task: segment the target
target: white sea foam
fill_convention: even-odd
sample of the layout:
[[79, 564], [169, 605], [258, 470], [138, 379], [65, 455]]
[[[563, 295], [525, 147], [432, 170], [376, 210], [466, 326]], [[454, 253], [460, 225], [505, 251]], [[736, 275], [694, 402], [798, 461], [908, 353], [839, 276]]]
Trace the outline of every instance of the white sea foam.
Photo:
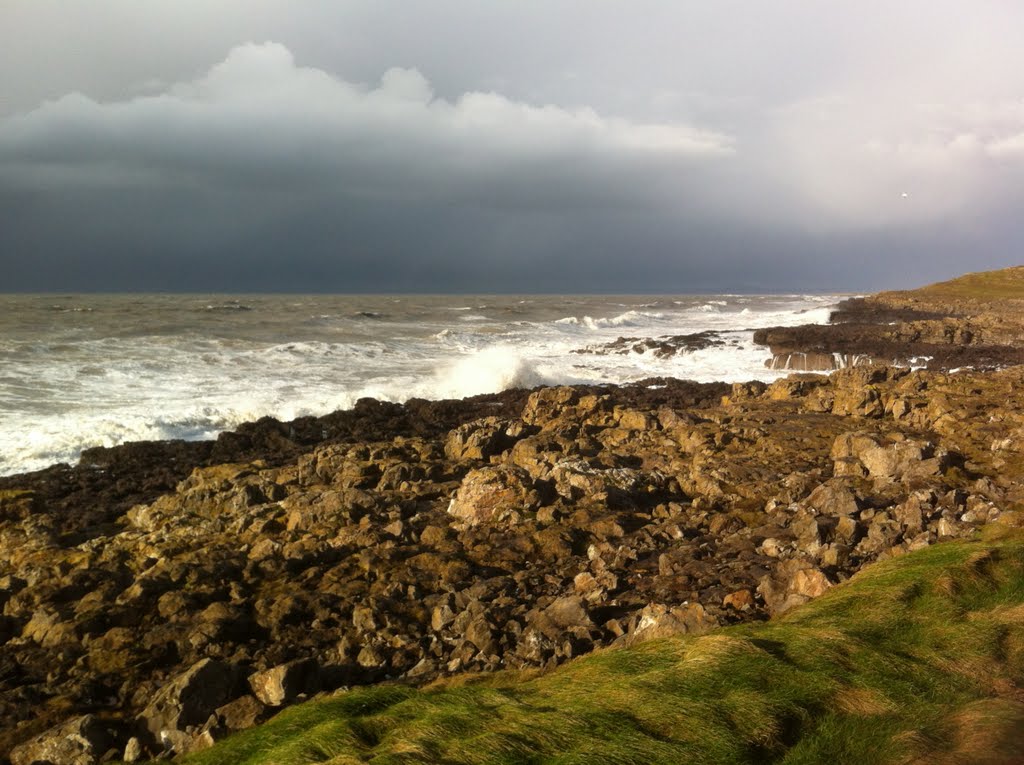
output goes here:
[[587, 315], [580, 317], [570, 316], [559, 319], [554, 323], [570, 326], [579, 326], [594, 330], [619, 327], [634, 327], [649, 326], [654, 322], [662, 319], [666, 316], [662, 313], [630, 310], [611, 317], [594, 317]]
[[[400, 402], [411, 397], [454, 398], [545, 384], [626, 382], [654, 376], [673, 376], [705, 381], [771, 380], [785, 374], [764, 368], [768, 350], [751, 343], [752, 330], [764, 326], [825, 322], [829, 316], [828, 300], [813, 296], [722, 298], [528, 298], [486, 298], [488, 318], [453, 299], [304, 297], [186, 298], [164, 296], [82, 299], [81, 311], [55, 324], [33, 320], [33, 310], [64, 316], [29, 297], [6, 296], [0, 323], [0, 475], [37, 469], [58, 461], [74, 462], [84, 447], [114, 445], [130, 440], [207, 438], [268, 414], [285, 420], [347, 408], [363, 395]], [[691, 333], [716, 330], [727, 343], [663, 360], [650, 354], [578, 355], [570, 351], [611, 341], [623, 334], [645, 337]], [[4, 316], [18, 319], [3, 327]]]

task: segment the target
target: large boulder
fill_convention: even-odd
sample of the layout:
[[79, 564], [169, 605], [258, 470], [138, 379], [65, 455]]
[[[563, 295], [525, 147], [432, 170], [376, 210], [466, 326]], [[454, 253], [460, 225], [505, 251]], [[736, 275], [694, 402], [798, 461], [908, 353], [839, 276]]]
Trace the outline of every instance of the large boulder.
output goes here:
[[674, 606], [655, 603], [648, 605], [641, 611], [633, 629], [621, 639], [625, 645], [632, 645], [650, 640], [686, 634], [703, 634], [718, 626], [717, 620], [698, 603], [686, 603]]
[[880, 445], [866, 449], [860, 455], [860, 460], [870, 477], [892, 480], [901, 480], [906, 478], [931, 476], [939, 474], [944, 466], [941, 458], [935, 456], [935, 450], [931, 444], [910, 440], [906, 440], [886, 445]]
[[830, 453], [834, 463], [834, 473], [838, 476], [867, 476], [874, 479], [898, 481], [932, 477], [941, 474], [951, 463], [953, 456], [944, 451], [937, 450], [933, 444], [908, 438], [894, 439], [871, 433], [856, 432], [843, 434], [835, 439]]
[[764, 600], [769, 613], [774, 616], [782, 614], [822, 594], [831, 587], [832, 583], [822, 571], [809, 561], [797, 558], [792, 558], [782, 561], [774, 567], [773, 571], [760, 580], [757, 590]]
[[565, 410], [577, 404], [580, 399], [580, 394], [576, 389], [569, 387], [551, 387], [539, 390], [530, 395], [522, 413], [522, 420], [529, 425], [544, 426], [561, 416]]
[[265, 721], [271, 712], [266, 706], [252, 695], [245, 695], [234, 700], [216, 710], [218, 721], [226, 730], [231, 731], [241, 730], [253, 727]]
[[496, 522], [515, 521], [521, 518], [523, 512], [536, 508], [539, 503], [533, 480], [526, 471], [514, 466], [503, 465], [481, 468], [467, 474], [447, 509], [449, 513], [471, 525]]
[[609, 396], [603, 395], [582, 395], [577, 389], [570, 387], [553, 387], [539, 390], [531, 394], [522, 412], [522, 420], [528, 425], [535, 426], [547, 431], [576, 428], [584, 424], [600, 426], [609, 426], [617, 423]]
[[177, 751], [181, 750], [182, 734], [191, 734], [206, 723], [216, 710], [234, 697], [238, 678], [237, 670], [233, 665], [207, 658], [200, 661], [162, 687], [138, 717], [158, 741], [171, 744]]
[[661, 489], [666, 479], [659, 474], [647, 474], [631, 468], [613, 468], [603, 469], [592, 467], [584, 459], [563, 459], [552, 468], [550, 476], [554, 482], [557, 493], [569, 500], [578, 500], [584, 497], [609, 500], [622, 500], [634, 495], [646, 495]]
[[495, 417], [487, 417], [464, 424], [450, 431], [445, 441], [444, 447], [446, 458], [456, 461], [473, 459], [485, 460], [508, 449], [520, 438], [527, 434], [527, 429], [522, 422], [502, 419]]
[[314, 659], [307, 658], [292, 661], [251, 675], [248, 680], [254, 696], [265, 705], [275, 707], [291, 702], [301, 695], [316, 693], [321, 687], [320, 667]]
[[114, 740], [104, 724], [92, 715], [84, 715], [67, 721], [12, 749], [9, 755], [11, 765], [96, 765], [113, 745]]
[[853, 516], [857, 513], [859, 508], [856, 496], [847, 484], [840, 479], [833, 479], [817, 486], [801, 504], [819, 514], [832, 517]]

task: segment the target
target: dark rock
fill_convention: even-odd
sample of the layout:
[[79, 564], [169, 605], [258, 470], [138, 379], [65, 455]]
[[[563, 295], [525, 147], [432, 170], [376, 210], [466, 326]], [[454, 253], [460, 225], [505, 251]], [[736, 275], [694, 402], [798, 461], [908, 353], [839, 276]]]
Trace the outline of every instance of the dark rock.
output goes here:
[[95, 765], [111, 746], [114, 739], [107, 727], [94, 715], [84, 715], [69, 720], [12, 749], [9, 755], [11, 765]]
[[270, 712], [267, 707], [251, 694], [240, 697], [217, 709], [215, 713], [221, 725], [228, 731], [244, 730], [259, 724], [268, 719]]
[[165, 685], [153, 696], [152, 700], [140, 714], [140, 719], [157, 740], [167, 740], [168, 735], [174, 732], [187, 732], [190, 727], [204, 725], [215, 711], [233, 697], [239, 680], [237, 670], [229, 664], [211, 659], [203, 659]]

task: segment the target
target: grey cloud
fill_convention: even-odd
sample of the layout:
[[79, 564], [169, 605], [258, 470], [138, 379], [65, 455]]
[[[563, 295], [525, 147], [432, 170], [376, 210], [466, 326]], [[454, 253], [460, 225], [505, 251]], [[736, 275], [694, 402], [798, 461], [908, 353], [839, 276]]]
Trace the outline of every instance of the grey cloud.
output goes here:
[[438, 290], [863, 289], [910, 284], [1019, 260], [1024, 183], [1024, 54], [1019, 44], [1024, 5], [948, 0], [811, 4], [804, 0], [604, 3], [576, 0], [488, 3], [460, 0], [430, 2], [232, 0], [142, 4], [128, 0], [69, 5], [48, 0], [12, 0], [0, 9], [0, 70], [12, 76], [0, 93], [0, 289], [415, 289]]
[[729, 137], [683, 124], [651, 124], [600, 115], [594, 109], [525, 104], [493, 92], [467, 92], [452, 102], [435, 96], [428, 80], [416, 69], [390, 68], [373, 89], [350, 83], [315, 68], [297, 66], [289, 49], [274, 43], [239, 45], [202, 78], [173, 86], [161, 94], [102, 104], [76, 92], [0, 123], [0, 162], [9, 167], [8, 178], [26, 184], [109, 184], [118, 180], [210, 184], [238, 183], [323, 184], [357, 196], [451, 196], [513, 203], [523, 195], [523, 183], [543, 191], [553, 182], [567, 202], [577, 195], [616, 192], [615, 197], [637, 196], [635, 187], [593, 184], [607, 173], [642, 169], [650, 177], [679, 174], [694, 160], [728, 157], [732, 151]]

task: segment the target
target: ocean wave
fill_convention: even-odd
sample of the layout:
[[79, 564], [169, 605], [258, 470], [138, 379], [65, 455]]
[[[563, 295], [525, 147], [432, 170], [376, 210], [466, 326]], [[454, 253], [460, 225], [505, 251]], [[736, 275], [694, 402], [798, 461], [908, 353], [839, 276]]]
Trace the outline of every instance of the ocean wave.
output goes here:
[[95, 309], [91, 307], [72, 307], [60, 305], [53, 305], [49, 307], [50, 311], [62, 313], [91, 313], [95, 312]]
[[577, 317], [571, 316], [558, 319], [553, 323], [566, 326], [579, 326], [594, 330], [608, 328], [638, 326], [647, 326], [653, 321], [664, 319], [664, 313], [630, 310], [616, 316], [607, 318], [594, 318], [590, 316]]
[[374, 358], [386, 351], [386, 346], [382, 343], [332, 343], [321, 341], [298, 341], [269, 346], [254, 352], [243, 352], [240, 356], [258, 355], [271, 357], [280, 356], [295, 358], [322, 359], [335, 357], [340, 358]]
[[[640, 297], [627, 311], [596, 299], [531, 299], [530, 314], [487, 318], [463, 297], [449, 302], [455, 313], [441, 314], [433, 302], [426, 309], [414, 303], [406, 319], [385, 322], [365, 321], [343, 341], [332, 323], [309, 322], [310, 315], [332, 317], [349, 326], [361, 302], [307, 301], [270, 312], [258, 298], [247, 299], [269, 323], [219, 318], [199, 307], [207, 302], [225, 312], [243, 310], [244, 303], [214, 296], [179, 306], [171, 324], [182, 327], [178, 332], [159, 332], [142, 321], [130, 336], [123, 335], [121, 312], [112, 320], [104, 302], [96, 302], [97, 313], [76, 319], [76, 333], [51, 334], [35, 330], [3, 339], [2, 417], [0, 421], [0, 474], [35, 469], [59, 461], [72, 462], [83, 447], [143, 439], [215, 437], [218, 432], [267, 415], [284, 420], [305, 414], [321, 415], [351, 405], [362, 395], [402, 402], [410, 397], [455, 398], [541, 384], [617, 383], [657, 376], [710, 380], [776, 379], [763, 365], [767, 349], [752, 346], [751, 333], [756, 327], [827, 322], [833, 299], [694, 297], [678, 308], [663, 299], [664, 311], [639, 308]], [[649, 337], [704, 331], [725, 333], [738, 344], [663, 358], [648, 353], [589, 357], [585, 366], [568, 350], [621, 335]], [[65, 308], [74, 305], [70, 298], [54, 298]], [[388, 308], [391, 317], [407, 315]], [[497, 300], [493, 311], [504, 310]]]
[[206, 312], [248, 312], [256, 309], [252, 306], [233, 301], [229, 301], [221, 304], [209, 304], [198, 310]]
[[524, 356], [519, 348], [504, 346], [493, 346], [443, 365], [435, 370], [432, 380], [421, 387], [419, 395], [429, 398], [459, 398], [488, 393], [494, 393], [513, 388], [532, 388], [540, 385], [553, 384], [553, 380], [539, 371], [536, 362]]

